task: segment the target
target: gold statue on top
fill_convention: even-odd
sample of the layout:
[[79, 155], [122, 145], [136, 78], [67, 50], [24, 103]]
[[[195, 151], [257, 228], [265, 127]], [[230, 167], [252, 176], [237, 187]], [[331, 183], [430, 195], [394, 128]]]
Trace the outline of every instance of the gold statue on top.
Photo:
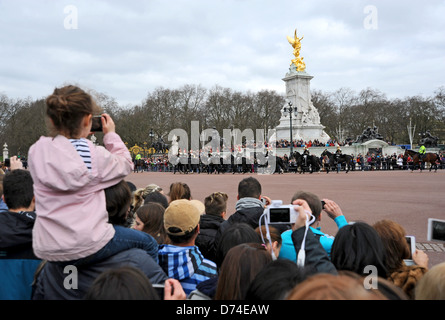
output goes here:
[[287, 39], [294, 49], [293, 53], [295, 57], [296, 58], [291, 61], [291, 66], [293, 63], [296, 67], [296, 70], [300, 72], [300, 71], [304, 71], [306, 69], [306, 65], [303, 61], [303, 57], [300, 57], [301, 44], [301, 40], [305, 37], [303, 36], [300, 38], [297, 37], [297, 30], [295, 30], [294, 37], [294, 38], [287, 36]]

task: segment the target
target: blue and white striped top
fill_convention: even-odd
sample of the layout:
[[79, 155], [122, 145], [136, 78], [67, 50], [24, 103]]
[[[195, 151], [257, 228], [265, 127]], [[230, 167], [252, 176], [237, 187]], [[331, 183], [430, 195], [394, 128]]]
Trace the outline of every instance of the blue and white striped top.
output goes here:
[[161, 245], [158, 252], [159, 258], [159, 264], [168, 276], [169, 277], [179, 280], [187, 296], [192, 291], [196, 289], [197, 284], [213, 277], [217, 276], [217, 267], [215, 263], [204, 258], [197, 246], [182, 247], [171, 245]]
[[90, 172], [91, 170], [91, 155], [88, 143], [86, 139], [85, 138], [82, 138], [78, 139], [68, 139], [75, 148], [80, 156]]

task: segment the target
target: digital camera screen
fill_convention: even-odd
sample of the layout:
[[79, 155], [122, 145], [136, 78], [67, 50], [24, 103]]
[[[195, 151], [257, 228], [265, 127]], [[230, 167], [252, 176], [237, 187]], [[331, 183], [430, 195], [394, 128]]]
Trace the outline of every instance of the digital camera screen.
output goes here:
[[409, 237], [405, 237], [406, 240], [408, 244], [410, 250], [410, 254], [409, 259], [412, 259], [411, 244], [411, 238]]
[[290, 209], [288, 208], [271, 208], [269, 209], [270, 213], [270, 223], [287, 222], [291, 221], [290, 220]]
[[102, 124], [101, 116], [94, 116], [92, 119], [92, 123], [91, 132], [98, 132], [103, 131]]
[[441, 241], [445, 241], [445, 222], [437, 221], [433, 220], [432, 223], [432, 239]]

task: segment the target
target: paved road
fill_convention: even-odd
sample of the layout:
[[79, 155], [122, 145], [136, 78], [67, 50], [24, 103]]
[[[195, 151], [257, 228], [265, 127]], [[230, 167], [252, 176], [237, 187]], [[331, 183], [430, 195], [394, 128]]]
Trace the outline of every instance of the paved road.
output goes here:
[[[203, 174], [143, 173], [133, 173], [126, 179], [132, 182], [138, 187], [144, 187], [151, 183], [159, 184], [168, 194], [169, 185], [173, 182], [181, 181], [186, 183], [190, 186], [193, 198], [203, 201], [206, 196], [215, 191], [223, 191], [229, 195], [228, 214], [234, 213], [239, 180], [247, 176], [253, 176], [261, 182], [264, 194], [275, 200], [281, 200], [288, 203], [295, 192], [299, 190], [314, 192], [321, 198], [331, 199], [339, 204], [348, 221], [362, 221], [372, 224], [381, 219], [390, 219], [399, 223], [404, 227], [408, 235], [415, 235], [419, 250], [423, 248], [430, 258], [430, 266], [445, 261], [445, 250], [442, 243], [427, 243], [427, 219], [432, 218], [445, 219], [445, 169], [437, 172], [384, 171], [337, 173], [296, 174], [292, 173], [268, 175], [246, 174]], [[325, 214], [322, 218], [322, 231], [334, 236], [337, 231], [335, 223]]]

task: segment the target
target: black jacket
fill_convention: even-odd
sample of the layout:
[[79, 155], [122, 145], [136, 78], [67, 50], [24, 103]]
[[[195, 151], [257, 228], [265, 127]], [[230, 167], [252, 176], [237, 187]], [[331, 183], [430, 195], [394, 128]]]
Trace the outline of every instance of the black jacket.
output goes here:
[[26, 300], [31, 298], [31, 286], [36, 268], [38, 267], [40, 260], [34, 254], [32, 246], [32, 230], [36, 217], [35, 212], [18, 212], [6, 211], [0, 213], [0, 259], [2, 267], [0, 274], [0, 300]]
[[195, 244], [206, 259], [210, 260], [215, 262], [215, 257], [213, 249], [213, 243], [219, 228], [221, 224], [225, 221], [222, 217], [204, 214], [205, 215], [201, 215], [200, 226], [200, 232], [195, 240]]
[[245, 223], [249, 225], [253, 228], [257, 228], [259, 224], [259, 220], [264, 211], [263, 207], [253, 207], [249, 208], [245, 208], [238, 210], [234, 213], [226, 220], [221, 224], [216, 234], [215, 239], [213, 245], [213, 252], [216, 253], [216, 249], [218, 248], [218, 244], [221, 237], [225, 230], [226, 230], [236, 223]]
[[[134, 248], [119, 253], [105, 260], [93, 265], [80, 266], [74, 270], [68, 269], [64, 271], [65, 265], [55, 262], [47, 262], [39, 274], [34, 289], [33, 300], [78, 300], [82, 299], [95, 279], [103, 272], [111, 268], [115, 268], [128, 265], [141, 269], [147, 276], [150, 280], [152, 284], [163, 284], [167, 278], [166, 274], [150, 255], [141, 249]], [[74, 278], [77, 282], [77, 289], [72, 288]]]
[[[35, 212], [16, 212], [8, 211], [6, 212], [1, 212], [0, 217], [0, 249], [3, 251], [17, 251], [17, 249], [32, 249], [32, 229], [34, 225], [36, 217]], [[24, 258], [36, 258], [32, 251], [26, 251], [29, 255]]]
[[[337, 270], [330, 260], [325, 250], [320, 243], [318, 239], [314, 234], [309, 228], [306, 236], [305, 243], [305, 263], [304, 267], [308, 273], [312, 274], [319, 273], [324, 273], [337, 274]], [[296, 251], [297, 257], [302, 245], [303, 240], [305, 231], [305, 227], [301, 227], [293, 232], [291, 236]]]

